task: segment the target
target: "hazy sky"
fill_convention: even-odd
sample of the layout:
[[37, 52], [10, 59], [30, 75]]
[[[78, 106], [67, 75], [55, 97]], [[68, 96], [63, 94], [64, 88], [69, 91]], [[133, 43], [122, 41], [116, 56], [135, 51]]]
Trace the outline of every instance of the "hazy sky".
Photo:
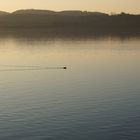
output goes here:
[[95, 11], [108, 12], [106, 13], [116, 12], [118, 13], [122, 11], [132, 13], [140, 13], [140, 0], [0, 0], [0, 10], [3, 11], [14, 11], [18, 9], [33, 9], [31, 8], [38, 9], [46, 9], [59, 11], [62, 10], [72, 10], [70, 9], [79, 10]]

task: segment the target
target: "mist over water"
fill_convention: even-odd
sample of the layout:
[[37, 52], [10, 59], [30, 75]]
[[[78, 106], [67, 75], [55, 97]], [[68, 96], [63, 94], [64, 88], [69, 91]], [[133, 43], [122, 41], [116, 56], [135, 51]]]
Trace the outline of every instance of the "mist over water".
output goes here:
[[[8, 35], [1, 35], [0, 36], [0, 139], [3, 140], [39, 140], [47, 139], [52, 140], [93, 140], [110, 140], [114, 139], [123, 140], [138, 140], [140, 136], [139, 132], [140, 128], [140, 85], [139, 87], [140, 79], [140, 45], [140, 37], [119, 37], [105, 36], [81, 37], [64, 37], [32, 36]], [[59, 67], [66, 66], [68, 70], [56, 69], [16, 71], [2, 71], [6, 65], [11, 69], [15, 69], [10, 66], [30, 66], [53, 67]]]

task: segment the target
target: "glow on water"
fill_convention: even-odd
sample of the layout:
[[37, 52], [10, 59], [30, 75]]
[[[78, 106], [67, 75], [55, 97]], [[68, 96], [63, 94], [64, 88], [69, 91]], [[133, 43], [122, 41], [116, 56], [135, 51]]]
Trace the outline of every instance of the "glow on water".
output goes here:
[[60, 67], [67, 66], [68, 70], [59, 70], [55, 69], [34, 71], [0, 71], [0, 139], [5, 140], [13, 139], [16, 140], [23, 139], [27, 140], [44, 139], [51, 139], [55, 140], [62, 139], [76, 140], [78, 139], [83, 140], [87, 139], [104, 140], [113, 139], [115, 138], [121, 140], [127, 139], [128, 140], [136, 139], [140, 136], [139, 132], [140, 128], [140, 101], [140, 89], [139, 85], [140, 81], [140, 45], [140, 38], [113, 38], [115, 37], [77, 39], [55, 38], [41, 38], [43, 39], [6, 37], [4, 38], [0, 38], [0, 65], [35, 66]]

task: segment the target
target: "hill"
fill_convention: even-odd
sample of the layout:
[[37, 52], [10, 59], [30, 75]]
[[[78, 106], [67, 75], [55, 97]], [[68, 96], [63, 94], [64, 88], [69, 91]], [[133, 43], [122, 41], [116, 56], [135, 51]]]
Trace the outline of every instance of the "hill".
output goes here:
[[13, 12], [12, 14], [17, 14], [15, 15], [19, 14], [21, 15], [24, 14], [29, 14], [42, 15], [55, 14], [56, 12], [49, 10], [38, 10], [32, 9], [29, 9], [25, 10], [18, 10]]
[[10, 13], [2, 11], [0, 11], [0, 16], [10, 14]]
[[55, 31], [59, 30], [61, 32], [86, 32], [90, 33], [115, 32], [125, 32], [136, 33], [140, 33], [140, 15], [134, 15], [123, 13], [115, 15], [110, 15], [103, 13], [97, 12], [77, 11], [62, 11], [58, 12], [47, 10], [38, 10], [31, 9], [27, 10], [19, 10], [14, 12], [10, 14], [3, 12], [1, 12], [3, 16], [0, 16], [0, 28], [3, 29], [22, 29], [26, 28], [27, 29], [31, 28], [38, 29], [40, 28], [45, 30], [49, 30], [53, 29]]
[[99, 12], [93, 12], [83, 11], [77, 10], [73, 10], [59, 11], [59, 12], [48, 10], [44, 10], [30, 9], [27, 9], [23, 10], [18, 10], [13, 12], [12, 14], [17, 14], [15, 15], [19, 14], [22, 15], [26, 14], [30, 15], [28, 14], [33, 15], [58, 15], [73, 16], [78, 16], [93, 15], [99, 16], [103, 15], [107, 15], [107, 14]]

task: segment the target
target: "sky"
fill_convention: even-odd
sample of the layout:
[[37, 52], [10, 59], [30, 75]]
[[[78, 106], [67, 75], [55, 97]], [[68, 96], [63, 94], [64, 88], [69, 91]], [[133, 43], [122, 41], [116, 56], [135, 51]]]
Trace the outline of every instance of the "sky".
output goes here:
[[74, 10], [91, 11], [96, 11], [108, 13], [117, 13], [124, 12], [129, 13], [140, 14], [140, 0], [0, 0], [0, 11], [5, 11], [12, 12], [19, 9], [45, 9], [58, 11], [65, 10]]

